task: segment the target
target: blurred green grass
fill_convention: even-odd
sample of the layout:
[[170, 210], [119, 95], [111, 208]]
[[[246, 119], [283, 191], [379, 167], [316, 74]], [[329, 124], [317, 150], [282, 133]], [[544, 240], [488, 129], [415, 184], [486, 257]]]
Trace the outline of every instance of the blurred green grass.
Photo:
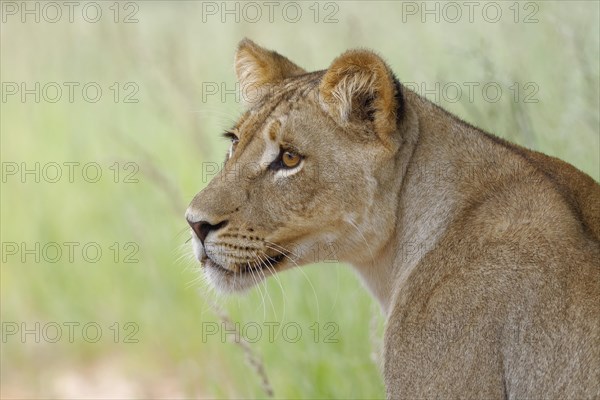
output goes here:
[[[56, 103], [10, 100], [0, 103], [1, 155], [3, 163], [96, 162], [102, 166], [103, 178], [95, 184], [83, 181], [51, 183], [11, 178], [1, 184], [1, 234], [3, 243], [98, 242], [105, 252], [99, 262], [35, 262], [10, 255], [1, 261], [1, 322], [36, 323], [97, 322], [104, 331], [98, 343], [88, 343], [76, 334], [73, 344], [64, 338], [54, 344], [10, 337], [2, 344], [1, 365], [2, 397], [175, 397], [238, 398], [265, 397], [258, 376], [247, 363], [240, 347], [213, 337], [202, 340], [203, 323], [221, 322], [210, 305], [215, 301], [238, 323], [295, 322], [304, 330], [300, 341], [290, 344], [280, 337], [271, 343], [265, 337], [250, 347], [261, 359], [277, 398], [381, 398], [385, 392], [374, 355], [383, 324], [375, 305], [349, 268], [329, 263], [281, 274], [281, 286], [273, 279], [248, 294], [229, 298], [216, 297], [199, 282], [197, 264], [191, 259], [183, 214], [188, 201], [206, 184], [201, 178], [202, 162], [221, 162], [227, 145], [217, 135], [232, 124], [242, 109], [230, 94], [223, 102], [217, 95], [202, 101], [203, 82], [224, 83], [229, 90], [235, 87], [232, 59], [237, 42], [245, 36], [282, 53], [309, 70], [325, 68], [338, 54], [352, 47], [370, 47], [384, 56], [401, 81], [423, 83], [430, 89], [437, 82], [500, 82], [505, 91], [498, 103], [486, 102], [478, 92], [471, 103], [464, 95], [459, 102], [439, 102], [466, 120], [503, 137], [569, 161], [596, 179], [600, 179], [598, 2], [539, 2], [538, 24], [515, 23], [508, 17], [493, 25], [478, 18], [474, 23], [421, 23], [417, 17], [401, 22], [401, 3], [379, 1], [366, 6], [358, 2], [338, 2], [337, 24], [316, 23], [308, 16], [293, 24], [276, 17], [275, 23], [221, 23], [218, 17], [201, 22], [201, 2], [139, 2], [138, 24], [115, 23], [108, 17], [98, 22], [21, 23], [11, 18], [1, 26], [1, 82], [98, 82], [105, 91], [99, 103], [60, 101]], [[139, 164], [138, 183], [113, 183], [109, 167], [116, 162]], [[114, 83], [136, 82], [138, 103], [113, 102], [108, 87]], [[114, 262], [108, 248], [113, 242], [138, 244], [137, 263]], [[513, 102], [508, 86], [530, 82], [537, 84], [536, 103]], [[110, 325], [136, 322], [138, 343], [114, 343]], [[310, 326], [332, 322], [338, 325], [337, 343], [314, 342]], [[369, 333], [375, 324], [378, 334]]]

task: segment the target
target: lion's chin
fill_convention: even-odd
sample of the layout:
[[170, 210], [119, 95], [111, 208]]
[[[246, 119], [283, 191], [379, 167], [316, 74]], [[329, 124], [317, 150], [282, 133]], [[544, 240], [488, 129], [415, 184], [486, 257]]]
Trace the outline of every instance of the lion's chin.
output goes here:
[[276, 274], [283, 262], [283, 257], [270, 259], [268, 263], [256, 265], [250, 268], [239, 268], [235, 271], [224, 267], [207, 257], [202, 262], [204, 272], [209, 284], [218, 292], [226, 294], [246, 291], [255, 286], [270, 276]]

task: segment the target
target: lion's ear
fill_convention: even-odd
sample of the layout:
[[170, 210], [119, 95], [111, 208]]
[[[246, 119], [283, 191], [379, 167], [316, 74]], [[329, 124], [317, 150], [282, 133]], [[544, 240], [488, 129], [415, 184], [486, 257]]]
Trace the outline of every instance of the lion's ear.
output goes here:
[[367, 122], [372, 123], [376, 133], [384, 142], [388, 141], [389, 135], [397, 129], [397, 115], [401, 100], [400, 87], [386, 63], [375, 53], [365, 50], [350, 50], [335, 59], [323, 77], [319, 87], [321, 103], [324, 109], [342, 126], [352, 122]]
[[245, 38], [239, 43], [237, 52], [235, 56], [235, 69], [242, 94], [242, 99], [250, 106], [260, 101], [263, 95], [268, 92], [268, 86], [289, 77], [305, 74], [306, 71], [278, 53], [266, 49]]

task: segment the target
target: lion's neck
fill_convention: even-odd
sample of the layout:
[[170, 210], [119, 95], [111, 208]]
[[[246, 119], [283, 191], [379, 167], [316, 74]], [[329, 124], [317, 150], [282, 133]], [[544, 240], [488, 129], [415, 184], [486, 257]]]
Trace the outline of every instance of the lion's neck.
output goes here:
[[[417, 122], [415, 130], [410, 130], [416, 136], [407, 141], [406, 149], [398, 154], [398, 164], [399, 178], [395, 183], [398, 196], [395, 204], [385, 204], [381, 207], [393, 207], [397, 205], [393, 233], [379, 244], [378, 249], [367, 261], [353, 263], [366, 285], [381, 305], [384, 314], [388, 314], [397, 292], [425, 255], [434, 247], [446, 230], [454, 214], [459, 201], [458, 180], [469, 178], [467, 171], [461, 169], [469, 165], [462, 162], [459, 136], [465, 135], [470, 140], [480, 140], [467, 125], [456, 127], [456, 121], [442, 111], [411, 93], [408, 99]], [[438, 116], [436, 126], [428, 125], [433, 112]]]

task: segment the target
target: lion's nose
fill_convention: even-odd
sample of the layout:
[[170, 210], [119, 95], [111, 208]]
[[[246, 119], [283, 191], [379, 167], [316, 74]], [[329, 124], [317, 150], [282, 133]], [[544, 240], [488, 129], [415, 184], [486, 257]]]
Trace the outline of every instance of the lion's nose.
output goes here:
[[223, 221], [216, 224], [212, 224], [208, 222], [203, 220], [195, 222], [188, 219], [187, 220], [191, 227], [203, 245], [208, 234], [212, 231], [216, 231], [226, 226], [229, 221]]

